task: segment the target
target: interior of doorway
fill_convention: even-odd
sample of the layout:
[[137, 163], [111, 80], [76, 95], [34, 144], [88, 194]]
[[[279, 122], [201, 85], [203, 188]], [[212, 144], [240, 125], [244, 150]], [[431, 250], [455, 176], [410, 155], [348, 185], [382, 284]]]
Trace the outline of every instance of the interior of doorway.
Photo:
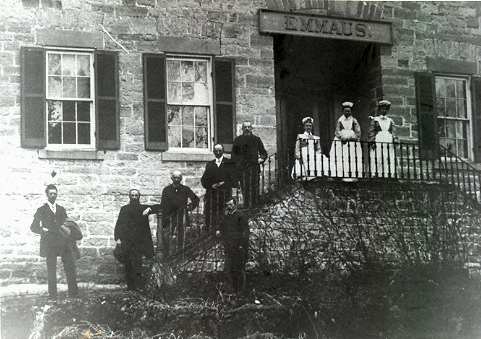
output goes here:
[[375, 114], [376, 100], [381, 97], [381, 74], [379, 46], [372, 43], [288, 35], [274, 35], [274, 48], [278, 133], [277, 137], [279, 154], [288, 154], [290, 159], [293, 155], [295, 142], [298, 133], [303, 133], [302, 118], [307, 116], [314, 117], [314, 133], [327, 142], [326, 146], [322, 150], [325, 155], [329, 153], [329, 141], [333, 140], [336, 122], [342, 114], [342, 102], [349, 101], [354, 103], [353, 115], [361, 125], [362, 140], [367, 140], [370, 122], [369, 116]]

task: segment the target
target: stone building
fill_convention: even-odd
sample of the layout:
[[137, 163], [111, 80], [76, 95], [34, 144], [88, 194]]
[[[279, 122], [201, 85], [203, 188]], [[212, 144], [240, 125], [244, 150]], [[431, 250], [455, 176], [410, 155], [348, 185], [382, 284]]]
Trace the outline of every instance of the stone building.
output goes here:
[[[144, 202], [159, 202], [162, 188], [170, 182], [169, 173], [177, 168], [184, 173], [185, 182], [200, 195], [203, 191], [199, 181], [206, 161], [211, 160], [213, 143], [223, 143], [229, 152], [234, 136], [241, 134], [242, 121], [252, 121], [255, 133], [262, 138], [270, 154], [292, 154], [301, 119], [307, 115], [314, 117], [316, 134], [331, 141], [343, 101], [353, 101], [355, 116], [361, 124], [362, 140], [366, 140], [370, 116], [376, 115], [376, 102], [385, 98], [392, 103], [390, 116], [394, 119], [401, 141], [417, 142], [426, 155], [435, 153], [439, 145], [449, 148], [457, 157], [476, 167], [481, 161], [481, 31], [480, 26], [481, 4], [474, 2], [409, 2], [306, 0], [288, 1], [275, 0], [177, 1], [149, 0], [4, 0], [0, 5], [0, 97], [1, 109], [0, 150], [3, 222], [0, 226], [2, 256], [0, 277], [4, 283], [29, 282], [45, 279], [44, 264], [38, 256], [38, 239], [29, 230], [34, 210], [43, 203], [45, 184], [56, 183], [59, 189], [59, 202], [82, 228], [84, 237], [80, 245], [82, 253], [79, 276], [85, 281], [105, 282], [114, 280], [116, 267], [110, 255], [113, 245], [113, 229], [120, 206], [126, 203], [129, 188], [139, 188]], [[289, 158], [282, 158], [281, 166], [290, 167]]]

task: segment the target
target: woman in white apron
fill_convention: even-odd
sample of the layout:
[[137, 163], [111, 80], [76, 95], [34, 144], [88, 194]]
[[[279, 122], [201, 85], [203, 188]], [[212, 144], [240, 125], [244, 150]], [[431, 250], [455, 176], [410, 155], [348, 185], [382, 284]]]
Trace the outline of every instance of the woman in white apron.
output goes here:
[[362, 150], [360, 141], [361, 135], [361, 131], [359, 123], [352, 115], [353, 102], [342, 102], [343, 114], [339, 119], [336, 126], [335, 135], [331, 148], [329, 157], [330, 167], [330, 177], [342, 177], [346, 181], [355, 181], [357, 177], [362, 177], [363, 170], [362, 157]]
[[294, 179], [311, 180], [317, 177], [321, 177], [328, 172], [323, 169], [327, 168], [328, 160], [326, 156], [321, 153], [320, 137], [316, 136], [312, 134], [313, 124], [313, 118], [309, 117], [306, 117], [302, 119], [304, 131], [302, 134], [298, 134], [295, 147], [295, 162], [292, 170], [291, 177]]
[[371, 142], [370, 159], [370, 171], [372, 177], [379, 177], [392, 178], [396, 177], [396, 161], [395, 150], [393, 142], [397, 142], [397, 138], [395, 135], [395, 126], [393, 120], [386, 116], [390, 109], [391, 104], [388, 100], [383, 100], [378, 103], [379, 116], [372, 118], [369, 134], [369, 141]]

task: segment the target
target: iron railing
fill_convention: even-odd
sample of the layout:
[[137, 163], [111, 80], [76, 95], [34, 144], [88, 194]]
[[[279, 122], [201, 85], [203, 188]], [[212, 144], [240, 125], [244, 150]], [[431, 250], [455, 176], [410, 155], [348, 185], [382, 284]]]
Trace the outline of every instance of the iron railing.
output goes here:
[[[368, 179], [440, 182], [454, 185], [465, 195], [480, 204], [480, 193], [481, 172], [453, 154], [445, 148], [441, 148], [438, 158], [423, 159], [418, 143], [398, 143], [344, 142], [338, 141], [324, 142], [320, 140], [304, 140], [304, 145], [299, 151], [270, 155], [262, 165], [253, 167], [237, 176], [239, 186], [224, 192], [210, 191], [201, 198], [201, 203], [193, 209], [191, 204], [168, 216], [159, 218], [158, 247], [163, 249], [164, 260], [182, 265], [186, 265], [199, 256], [216, 256], [215, 251], [209, 254], [215, 243], [218, 224], [223, 215], [223, 209], [227, 196], [235, 195], [245, 209], [254, 209], [272, 192], [295, 181], [326, 180], [338, 180], [351, 181]], [[211, 265], [217, 265], [214, 257]]]

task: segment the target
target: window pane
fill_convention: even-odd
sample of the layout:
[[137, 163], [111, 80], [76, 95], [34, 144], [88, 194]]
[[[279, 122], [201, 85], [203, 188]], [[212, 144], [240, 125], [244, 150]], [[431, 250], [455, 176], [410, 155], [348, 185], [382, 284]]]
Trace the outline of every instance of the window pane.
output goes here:
[[193, 103], [194, 95], [194, 88], [192, 83], [182, 83], [182, 103]]
[[195, 103], [198, 104], [207, 104], [208, 102], [208, 90], [207, 83], [194, 83], [194, 87]]
[[457, 100], [457, 116], [461, 118], [467, 118], [466, 101], [467, 100], [465, 100], [459, 99], [461, 100]]
[[167, 60], [168, 76], [168, 82], [179, 82], [181, 81], [180, 74], [180, 60]]
[[454, 80], [446, 80], [446, 96], [449, 97], [453, 98], [456, 97], [456, 85], [455, 87], [456, 81]]
[[456, 122], [456, 138], [459, 139], [463, 139], [465, 137], [464, 133], [465, 127], [465, 123], [461, 121], [457, 121], [459, 122]]
[[207, 107], [195, 107], [195, 126], [199, 127], [202, 126], [207, 126]]
[[88, 123], [79, 123], [78, 126], [78, 143], [81, 144], [90, 144], [90, 124]]
[[76, 74], [75, 55], [71, 54], [63, 54], [62, 74], [65, 75], [74, 75]]
[[181, 125], [180, 107], [178, 106], [171, 106], [169, 105], [167, 109], [168, 119], [168, 125]]
[[455, 138], [456, 136], [456, 131], [455, 122], [451, 121], [445, 121], [446, 127], [446, 134], [447, 138]]
[[446, 107], [445, 104], [445, 99], [443, 98], [438, 98], [440, 97], [436, 98], [436, 103], [438, 112], [438, 116], [445, 116], [445, 111]]
[[63, 97], [68, 98], [75, 98], [76, 96], [76, 81], [74, 77], [64, 77], [63, 86]]
[[60, 77], [54, 76], [56, 77], [49, 77], [48, 80], [48, 96], [51, 97], [61, 97], [62, 95], [62, 86], [61, 77]]
[[48, 56], [48, 75], [60, 75], [61, 73], [61, 58], [60, 54], [56, 53], [49, 53]]
[[182, 137], [181, 132], [182, 130], [180, 126], [169, 126], [168, 129], [168, 139], [169, 147], [181, 147], [181, 139]]
[[183, 107], [182, 112], [182, 125], [185, 126], [194, 126], [194, 107], [190, 106], [185, 106], [187, 107]]
[[80, 76], [90, 76], [90, 56], [86, 55], [78, 55], [77, 58], [77, 75]]
[[191, 147], [189, 148], [195, 147], [194, 140], [194, 128], [192, 127], [185, 127], [185, 125], [182, 129], [182, 143], [183, 147]]
[[207, 127], [204, 127], [200, 128], [196, 128], [196, 147], [199, 148], [207, 148], [208, 146], [208, 140]]
[[446, 108], [445, 115], [449, 117], [456, 117], [456, 100], [454, 99], [447, 99], [446, 102]]
[[182, 61], [181, 66], [181, 80], [184, 82], [193, 82], [195, 78], [194, 77], [195, 72], [194, 71], [194, 62], [192, 61]]
[[169, 83], [168, 88], [168, 98], [169, 102], [174, 103], [182, 103], [181, 94], [181, 84], [179, 83]]
[[71, 101], [64, 101], [63, 104], [63, 121], [74, 121], [76, 120], [75, 115], [75, 102]]
[[445, 146], [448, 150], [452, 152], [456, 152], [455, 139], [452, 139], [446, 138], [445, 141], [446, 139], [445, 143], [446, 141], [446, 146]]
[[53, 123], [49, 123], [48, 126], [48, 143], [51, 144], [61, 144], [61, 123], [55, 122]]
[[457, 149], [457, 156], [463, 158], [467, 158], [467, 142], [464, 140], [458, 140]]
[[195, 62], [195, 81], [197, 82], [206, 83], [207, 81], [207, 63], [205, 62]]
[[456, 85], [457, 92], [456, 96], [459, 98], [466, 98], [465, 81], [463, 80], [457, 80]]
[[66, 144], [76, 144], [76, 128], [75, 123], [64, 123], [63, 126], [63, 143]]
[[80, 98], [90, 98], [90, 78], [77, 78], [77, 92], [78, 90], [77, 97]]
[[90, 122], [90, 102], [77, 102], [77, 117], [78, 121], [89, 122]]
[[60, 101], [55, 101], [49, 100], [47, 103], [47, 112], [48, 110], [47, 117], [48, 121], [61, 121], [62, 119], [62, 102]]
[[445, 137], [446, 135], [445, 128], [445, 124], [443, 119], [438, 119], [438, 132], [440, 137]]

